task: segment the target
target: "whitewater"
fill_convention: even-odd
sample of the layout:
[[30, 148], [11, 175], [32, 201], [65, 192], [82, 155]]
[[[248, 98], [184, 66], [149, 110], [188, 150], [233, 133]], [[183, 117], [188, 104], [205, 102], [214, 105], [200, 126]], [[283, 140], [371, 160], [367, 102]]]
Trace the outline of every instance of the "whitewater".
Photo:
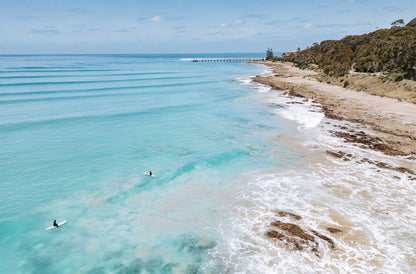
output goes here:
[[[356, 159], [371, 158], [393, 165], [412, 166], [415, 160], [389, 156], [362, 148], [331, 135], [331, 131], [358, 127], [352, 123], [325, 118], [318, 104], [304, 98], [294, 98], [287, 94], [252, 82], [252, 76], [272, 74], [271, 69], [261, 65], [241, 63], [192, 63], [191, 58], [260, 58], [261, 54], [221, 55], [50, 55], [0, 56], [0, 264], [2, 273], [310, 273], [318, 272], [352, 273], [407, 273], [416, 271], [415, 237], [416, 209], [412, 176], [393, 170], [382, 169], [365, 161], [350, 161], [332, 156], [328, 151], [344, 151]], [[298, 241], [281, 224], [301, 228], [309, 240]], [[64, 226], [50, 231], [44, 230], [55, 221], [68, 220]], [[144, 176], [151, 170], [156, 177]]]

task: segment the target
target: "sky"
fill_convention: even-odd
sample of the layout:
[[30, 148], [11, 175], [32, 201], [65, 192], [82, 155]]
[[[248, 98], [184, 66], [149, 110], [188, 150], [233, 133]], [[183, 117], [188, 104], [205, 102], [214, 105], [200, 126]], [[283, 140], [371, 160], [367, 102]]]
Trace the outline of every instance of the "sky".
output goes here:
[[347, 35], [364, 34], [382, 28], [389, 28], [391, 23], [398, 19], [403, 19], [406, 23], [416, 17], [416, 0], [389, 1], [385, 0], [324, 0], [320, 1], [308, 0], [186, 0], [70, 0], [0, 0], [0, 54], [77, 54], [136, 53], [140, 54], [177, 53], [237, 53], [264, 52], [271, 47], [275, 53], [304, 48], [322, 40], [341, 39]]

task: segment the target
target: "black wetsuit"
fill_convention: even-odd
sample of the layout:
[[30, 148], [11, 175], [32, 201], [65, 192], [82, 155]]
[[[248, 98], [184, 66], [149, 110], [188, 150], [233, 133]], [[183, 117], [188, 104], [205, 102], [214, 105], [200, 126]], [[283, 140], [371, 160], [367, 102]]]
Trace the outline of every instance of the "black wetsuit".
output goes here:
[[152, 176], [152, 172], [150, 170], [149, 172], [149, 176]]
[[56, 220], [54, 220], [53, 225], [55, 227], [59, 227], [57, 223], [56, 224]]

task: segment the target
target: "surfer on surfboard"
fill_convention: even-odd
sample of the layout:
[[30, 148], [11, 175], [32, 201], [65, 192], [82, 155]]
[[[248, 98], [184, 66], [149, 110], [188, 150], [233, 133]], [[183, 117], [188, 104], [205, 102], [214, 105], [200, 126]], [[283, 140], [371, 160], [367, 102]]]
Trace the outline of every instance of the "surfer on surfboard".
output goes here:
[[58, 223], [57, 222], [55, 219], [53, 222], [53, 225], [49, 227], [46, 228], [46, 230], [50, 230], [57, 229], [59, 227], [60, 227], [66, 223], [67, 223], [67, 220], [62, 221]]
[[145, 171], [144, 175], [151, 177], [155, 177], [157, 176], [153, 175], [152, 171], [149, 171], [147, 174]]

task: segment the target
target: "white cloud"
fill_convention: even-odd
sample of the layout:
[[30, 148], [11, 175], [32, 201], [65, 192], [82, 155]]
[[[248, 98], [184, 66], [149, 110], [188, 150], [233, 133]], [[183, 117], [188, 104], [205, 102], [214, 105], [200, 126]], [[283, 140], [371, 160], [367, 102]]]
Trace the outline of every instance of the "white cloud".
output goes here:
[[221, 24], [220, 27], [223, 28], [227, 27], [227, 24], [223, 23], [225, 24]]
[[305, 24], [303, 26], [304, 29], [308, 29], [313, 27], [313, 24], [309, 23]]
[[155, 17], [149, 18], [149, 21], [156, 23], [161, 23], [159, 22], [163, 21], [163, 17], [159, 16], [153, 16]]
[[61, 34], [61, 32], [54, 26], [44, 26], [43, 28], [33, 29], [31, 29], [30, 33], [41, 34], [47, 34], [54, 35]]
[[234, 21], [234, 24], [241, 24], [244, 22], [241, 20], [238, 20]]

